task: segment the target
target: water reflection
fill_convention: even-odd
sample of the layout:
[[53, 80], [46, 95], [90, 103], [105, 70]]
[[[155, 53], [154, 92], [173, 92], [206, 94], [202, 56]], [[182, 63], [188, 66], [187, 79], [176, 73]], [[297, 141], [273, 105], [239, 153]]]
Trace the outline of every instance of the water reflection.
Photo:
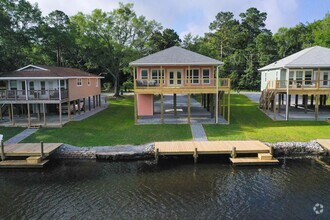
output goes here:
[[199, 158], [200, 164], [194, 165], [191, 158], [181, 160], [163, 158], [157, 166], [152, 161], [118, 162], [68, 161], [52, 161], [51, 166], [44, 170], [0, 170], [0, 202], [1, 218], [8, 219], [14, 218], [67, 219], [73, 218], [82, 219], [126, 218], [151, 219], [216, 219], [220, 218], [237, 219], [263, 219], [267, 218], [276, 219], [288, 219], [292, 218], [309, 219], [316, 217], [312, 207], [317, 203], [322, 203], [325, 208], [322, 217], [328, 218], [330, 214], [330, 193], [328, 185], [330, 181], [330, 176], [326, 165], [330, 164], [329, 158], [316, 162], [312, 159], [296, 160], [286, 160], [283, 166], [271, 167], [233, 167], [227, 164], [224, 158]]

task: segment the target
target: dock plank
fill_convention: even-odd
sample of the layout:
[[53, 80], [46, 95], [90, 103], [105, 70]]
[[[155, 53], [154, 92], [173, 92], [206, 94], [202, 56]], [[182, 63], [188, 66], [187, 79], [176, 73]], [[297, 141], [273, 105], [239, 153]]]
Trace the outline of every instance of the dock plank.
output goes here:
[[318, 143], [328, 151], [330, 152], [330, 139], [317, 139], [316, 142]]
[[235, 165], [274, 165], [279, 163], [280, 162], [276, 159], [266, 160], [261, 160], [257, 157], [241, 157], [239, 158], [230, 158], [230, 161]]
[[0, 162], [0, 168], [43, 168], [45, 164], [49, 162], [49, 160], [44, 160], [39, 163], [33, 163], [35, 164], [29, 163], [25, 160], [5, 160]]

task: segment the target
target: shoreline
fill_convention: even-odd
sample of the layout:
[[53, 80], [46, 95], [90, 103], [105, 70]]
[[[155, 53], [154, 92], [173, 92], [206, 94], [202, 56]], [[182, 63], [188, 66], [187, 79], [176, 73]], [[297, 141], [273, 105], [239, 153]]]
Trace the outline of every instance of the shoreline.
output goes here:
[[[51, 156], [51, 158], [62, 159], [85, 159], [98, 160], [121, 161], [140, 160], [144, 160], [153, 159], [155, 154], [154, 149], [154, 143], [147, 143], [149, 144], [137, 145], [130, 145], [108, 146], [83, 147], [79, 147], [67, 144], [62, 144]], [[314, 140], [309, 142], [284, 142], [270, 143], [264, 142], [268, 147], [273, 147], [274, 151], [274, 157], [279, 158], [305, 158], [319, 156], [326, 156], [330, 153]]]

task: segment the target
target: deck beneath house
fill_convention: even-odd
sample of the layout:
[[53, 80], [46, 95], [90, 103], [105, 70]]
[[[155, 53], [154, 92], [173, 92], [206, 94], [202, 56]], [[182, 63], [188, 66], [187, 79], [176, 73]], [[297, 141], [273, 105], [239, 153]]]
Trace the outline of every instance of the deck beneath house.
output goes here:
[[[277, 164], [278, 160], [274, 159], [271, 154], [272, 152], [271, 148], [259, 141], [252, 140], [250, 141], [202, 141], [198, 142], [194, 141], [185, 141], [163, 142], [155, 142], [155, 158], [158, 163], [158, 156], [179, 155], [192, 155], [196, 163], [197, 161], [198, 155], [209, 155], [228, 154], [232, 156], [234, 160], [231, 160], [233, 164], [242, 165], [252, 165], [259, 164], [263, 165], [270, 164]], [[257, 154], [259, 157], [236, 157], [237, 154], [243, 155], [244, 154]], [[243, 159], [245, 163], [241, 163], [242, 159]]]
[[[168, 95], [164, 96], [163, 106], [164, 110], [163, 117], [163, 122], [161, 116], [161, 100], [154, 101], [154, 110], [152, 116], [140, 116], [137, 120], [137, 124], [187, 124], [189, 119], [188, 112], [187, 95], [183, 95], [179, 94], [181, 95], [177, 95], [176, 102], [176, 109], [174, 109], [173, 95]], [[196, 124], [194, 123], [205, 124], [215, 124], [215, 118], [213, 117], [211, 112], [204, 108], [202, 104], [196, 100], [196, 98], [191, 97], [190, 102], [190, 124]], [[218, 124], [228, 124], [228, 122], [223, 115], [219, 114], [218, 119]]]

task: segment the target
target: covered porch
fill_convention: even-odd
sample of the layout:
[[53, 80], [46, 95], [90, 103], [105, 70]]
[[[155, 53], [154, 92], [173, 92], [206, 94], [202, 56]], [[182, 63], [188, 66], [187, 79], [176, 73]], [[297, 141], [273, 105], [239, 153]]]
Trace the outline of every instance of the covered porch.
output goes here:
[[83, 99], [71, 101], [69, 102], [64, 100], [60, 101], [47, 101], [43, 100], [37, 101], [8, 101], [8, 99], [6, 103], [0, 103], [0, 126], [9, 127], [33, 127], [37, 128], [42, 127], [61, 127], [68, 122], [73, 120], [77, 120], [81, 117], [85, 115], [89, 115], [93, 113], [98, 111], [101, 107], [107, 105], [105, 97], [101, 98], [101, 95], [98, 96], [93, 96], [87, 97]]

